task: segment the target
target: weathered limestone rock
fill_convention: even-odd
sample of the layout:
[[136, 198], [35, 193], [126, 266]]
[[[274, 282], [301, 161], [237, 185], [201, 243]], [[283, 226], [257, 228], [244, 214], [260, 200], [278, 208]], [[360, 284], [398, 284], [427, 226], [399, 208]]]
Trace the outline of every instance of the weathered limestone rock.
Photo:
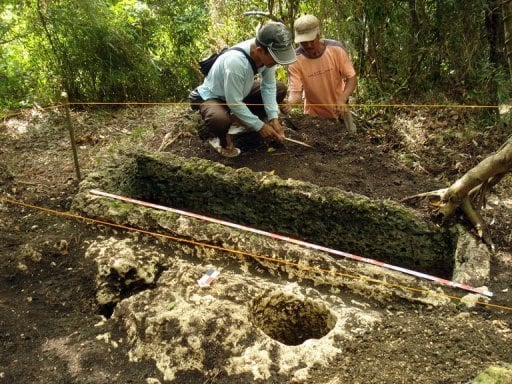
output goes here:
[[465, 231], [461, 230], [459, 235], [458, 242], [455, 254], [455, 266], [452, 279], [457, 282], [476, 287], [484, 286], [489, 282], [491, 255], [487, 246], [479, 241], [473, 236]]
[[[224, 262], [223, 266], [187, 261], [178, 252], [167, 270], [163, 271], [153, 289], [147, 289], [122, 300], [116, 305], [112, 319], [123, 325], [127, 333], [130, 359], [134, 361], [153, 359], [166, 380], [179, 382], [183, 378], [203, 377], [207, 374], [212, 376], [221, 371], [235, 382], [266, 382], [271, 377], [276, 381], [279, 377], [306, 380], [312, 367], [327, 367], [332, 359], [343, 353], [343, 342], [358, 334], [371, 331], [373, 324], [381, 319], [367, 304], [348, 300], [343, 293], [331, 294], [278, 279], [241, 273], [233, 262]], [[96, 261], [99, 271], [110, 271], [111, 275], [122, 276], [126, 271], [126, 263], [133, 263], [134, 275], [146, 275], [147, 269], [138, 274], [138, 263], [132, 258], [162, 260], [166, 258], [159, 248], [149, 245], [140, 250], [132, 239], [114, 247], [115, 239], [106, 239], [92, 243], [87, 255]], [[209, 288], [200, 288], [197, 281], [208, 268], [218, 268], [222, 274]], [[100, 272], [98, 279], [100, 287], [111, 278]]]
[[[160, 203], [164, 200], [174, 207], [190, 209], [233, 221], [284, 234], [309, 239], [315, 234], [321, 243], [330, 246], [334, 244], [350, 246], [357, 243], [364, 249], [378, 253], [377, 260], [390, 261], [397, 265], [403, 266], [433, 274], [453, 268], [455, 251], [450, 246], [460, 238], [457, 258], [463, 262], [455, 265], [457, 279], [464, 283], [472, 282], [478, 285], [486, 280], [486, 264], [478, 268], [485, 249], [461, 229], [445, 230], [423, 221], [411, 210], [390, 201], [379, 202], [332, 188], [320, 188], [311, 184], [292, 180], [283, 180], [267, 173], [254, 173], [248, 170], [234, 170], [216, 163], [198, 159], [185, 159], [170, 155], [141, 153], [119, 153], [83, 182], [71, 208], [76, 212], [122, 225], [159, 233], [163, 240], [173, 244], [180, 242], [201, 242], [195, 253], [209, 257], [219, 253], [210, 247], [224, 248], [234, 257], [251, 257], [272, 273], [285, 272], [290, 278], [311, 280], [316, 284], [350, 287], [354, 291], [368, 291], [368, 286], [377, 282], [370, 293], [383, 299], [395, 296], [438, 302], [446, 301], [443, 293], [434, 293], [430, 283], [374, 266], [354, 262], [271, 238], [174, 213], [93, 195], [88, 191], [96, 189]], [[352, 248], [340, 248], [351, 253]], [[181, 247], [193, 253], [191, 248]]]
[[512, 383], [512, 364], [504, 364], [499, 366], [495, 365], [489, 367], [484, 371], [477, 376], [471, 383], [476, 384], [508, 384]]
[[112, 307], [122, 299], [135, 291], [149, 287], [155, 284], [158, 276], [161, 271], [169, 267], [170, 261], [160, 253], [146, 251], [148, 245], [144, 244], [134, 244], [131, 239], [127, 239], [119, 240], [114, 238], [110, 238], [103, 241], [99, 247], [95, 242], [89, 247], [86, 253], [86, 258], [94, 259], [98, 266], [96, 282], [96, 300], [101, 307]]
[[[369, 332], [381, 319], [370, 303], [400, 298], [436, 306], [449, 304], [454, 293], [449, 289], [412, 276], [319, 251], [286, 241], [172, 212], [93, 195], [88, 192], [94, 189], [195, 212], [281, 234], [417, 270], [450, 278], [452, 273], [463, 282], [479, 285], [486, 281], [488, 257], [478, 243], [463, 231], [443, 229], [424, 221], [413, 211], [390, 201], [373, 201], [363, 196], [292, 180], [283, 180], [267, 173], [254, 173], [247, 169], [235, 170], [205, 160], [180, 158], [167, 154], [127, 153], [117, 155], [82, 182], [72, 208], [77, 213], [132, 229], [133, 237], [122, 240], [111, 238], [93, 241], [86, 255], [97, 263], [97, 300], [126, 331], [130, 359], [153, 359], [167, 382], [195, 382], [220, 375], [232, 382], [309, 381], [311, 367], [328, 367], [331, 360], [343, 353], [343, 344], [355, 335]], [[220, 277], [208, 288], [200, 288], [197, 281], [210, 267], [220, 271]], [[152, 235], [160, 241], [158, 245], [148, 242]]]

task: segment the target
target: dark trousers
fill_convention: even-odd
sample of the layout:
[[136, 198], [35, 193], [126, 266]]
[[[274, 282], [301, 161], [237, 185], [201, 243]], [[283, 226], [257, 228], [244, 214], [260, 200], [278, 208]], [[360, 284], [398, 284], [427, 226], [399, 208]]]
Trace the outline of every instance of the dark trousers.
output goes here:
[[[230, 112], [230, 110], [225, 101], [218, 99], [211, 99], [204, 101], [199, 96], [195, 90], [190, 93], [189, 98], [193, 109], [198, 109], [207, 128], [213, 135], [219, 137], [221, 146], [225, 147], [227, 145], [226, 140], [226, 136], [233, 121]], [[260, 80], [256, 80], [249, 94], [243, 101], [251, 111], [253, 113], [263, 120], [266, 118], [266, 115], [261, 94]], [[276, 82], [276, 100], [278, 104], [282, 102], [286, 96], [287, 89], [283, 82]]]

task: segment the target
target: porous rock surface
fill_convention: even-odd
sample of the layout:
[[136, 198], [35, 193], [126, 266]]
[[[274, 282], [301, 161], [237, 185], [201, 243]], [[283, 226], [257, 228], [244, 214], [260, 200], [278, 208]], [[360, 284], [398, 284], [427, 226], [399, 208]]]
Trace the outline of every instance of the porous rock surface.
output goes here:
[[[228, 264], [228, 269], [205, 261], [193, 262], [180, 258], [179, 251], [172, 260], [167, 260], [158, 247], [147, 245], [142, 250], [134, 240], [117, 241], [114, 237], [92, 243], [86, 256], [95, 260], [98, 267], [99, 301], [109, 297], [117, 303], [112, 318], [121, 324], [127, 333], [131, 360], [153, 359], [166, 380], [177, 380], [181, 377], [192, 377], [197, 373], [214, 375], [221, 369], [236, 382], [264, 382], [269, 378], [285, 377], [306, 380], [312, 366], [328, 366], [330, 360], [343, 352], [343, 341], [358, 333], [371, 331], [372, 325], [379, 320], [379, 315], [365, 304], [344, 297], [339, 291], [326, 294], [312, 287], [306, 287], [284, 280], [271, 279], [249, 273], [240, 273], [248, 268], [246, 261], [238, 260], [238, 267]], [[130, 282], [151, 283], [155, 286], [123, 299], [115, 298], [112, 289], [105, 289], [113, 276], [124, 277], [129, 270]], [[325, 334], [304, 341], [297, 345], [288, 345], [278, 340], [280, 335], [306, 332], [320, 324]], [[209, 268], [217, 268], [221, 274], [209, 287], [201, 288], [197, 281]], [[159, 275], [157, 264], [164, 262], [166, 269]], [[143, 260], [150, 261], [144, 266]]]
[[[95, 188], [120, 193], [137, 190], [133, 176], [139, 159], [132, 158], [128, 161], [113, 162], [97, 174], [91, 174], [81, 185], [80, 192], [73, 202], [73, 210], [84, 215], [105, 220], [133, 231], [133, 237], [128, 239], [100, 238], [91, 244], [86, 255], [97, 263], [97, 300], [100, 305], [113, 310], [112, 319], [126, 331], [132, 361], [154, 360], [166, 381], [191, 382], [218, 375], [220, 371], [233, 382], [267, 382], [269, 378], [295, 379], [300, 382], [308, 379], [312, 367], [326, 367], [332, 359], [343, 353], [343, 342], [356, 334], [369, 332], [380, 319], [372, 303], [387, 302], [400, 298], [436, 306], [450, 304], [450, 289], [434, 285], [430, 282], [370, 264], [361, 263], [273, 238], [175, 213], [110, 199], [88, 193]], [[274, 183], [284, 191], [304, 187], [314, 190], [314, 186], [276, 180], [268, 175], [260, 175], [263, 184]], [[209, 269], [220, 270], [220, 276], [208, 288], [201, 288], [197, 280]], [[469, 237], [459, 255], [461, 265], [471, 265], [466, 249], [476, 249]], [[196, 163], [177, 160], [167, 170], [177, 167], [181, 171], [198, 168]], [[205, 174], [213, 180], [218, 176], [219, 168], [205, 169]], [[467, 279], [472, 276], [470, 268], [461, 272], [460, 279]], [[108, 179], [109, 171], [118, 177]], [[387, 212], [380, 204], [380, 213]]]

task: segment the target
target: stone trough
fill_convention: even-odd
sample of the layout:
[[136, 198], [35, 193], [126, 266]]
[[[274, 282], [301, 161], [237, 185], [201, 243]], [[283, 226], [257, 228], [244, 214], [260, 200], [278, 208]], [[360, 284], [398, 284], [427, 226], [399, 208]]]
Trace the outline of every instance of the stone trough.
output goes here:
[[[343, 342], [359, 332], [368, 332], [380, 316], [372, 308], [372, 302], [393, 300], [398, 297], [435, 305], [448, 304], [450, 296], [466, 294], [429, 281], [367, 263], [362, 263], [275, 238], [176, 213], [91, 194], [92, 189], [197, 213], [359, 255], [478, 287], [488, 282], [490, 255], [486, 248], [461, 228], [445, 229], [425, 221], [414, 211], [391, 201], [376, 201], [334, 188], [322, 188], [306, 182], [282, 179], [269, 173], [255, 173], [247, 169], [236, 170], [202, 159], [177, 157], [170, 154], [132, 151], [116, 154], [82, 182], [71, 209], [76, 213], [134, 229], [132, 239], [103, 238], [94, 242], [86, 254], [98, 264], [97, 297], [106, 314], [123, 325], [131, 345], [130, 357], [134, 360], [153, 359], [167, 381], [204, 380], [205, 375], [217, 375], [219, 367], [235, 382], [262, 382], [276, 376], [306, 380], [313, 365], [321, 366], [343, 352]], [[199, 288], [197, 281], [208, 269], [220, 270], [220, 276], [209, 287]], [[152, 242], [150, 231], [157, 240]]]

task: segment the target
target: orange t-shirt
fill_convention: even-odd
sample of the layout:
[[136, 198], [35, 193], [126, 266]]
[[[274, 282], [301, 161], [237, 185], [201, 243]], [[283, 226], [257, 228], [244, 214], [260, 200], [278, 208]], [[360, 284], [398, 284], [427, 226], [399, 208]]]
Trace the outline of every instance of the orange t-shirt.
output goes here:
[[345, 87], [345, 79], [350, 78], [356, 75], [353, 65], [348, 55], [342, 46], [338, 41], [325, 39], [323, 41], [326, 47], [323, 53], [320, 57], [312, 59], [305, 56], [301, 47], [296, 50], [297, 56], [297, 61], [288, 67], [289, 83], [288, 90], [291, 92], [303, 92], [304, 100], [304, 113], [315, 116], [330, 118], [336, 117], [333, 104], [338, 103]]

